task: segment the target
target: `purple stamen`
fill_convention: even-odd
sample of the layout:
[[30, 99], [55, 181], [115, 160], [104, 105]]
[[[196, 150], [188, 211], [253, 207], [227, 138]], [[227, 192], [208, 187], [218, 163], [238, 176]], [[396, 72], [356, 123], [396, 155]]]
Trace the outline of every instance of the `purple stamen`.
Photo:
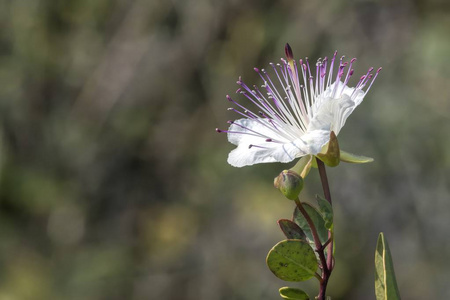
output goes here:
[[249, 147], [249, 149], [253, 147], [265, 149], [268, 149], [268, 147], [261, 146], [252, 144], [250, 144]]
[[[342, 94], [343, 90], [344, 92], [345, 87], [347, 84], [351, 76], [353, 75], [354, 71], [353, 69], [349, 69], [349, 70], [344, 81], [343, 87], [341, 93]], [[350, 66], [351, 68], [351, 63]]]
[[243, 112], [241, 112], [234, 108], [228, 108], [228, 110], [231, 110], [244, 117], [250, 118], [252, 119], [256, 119], [257, 117], [258, 116], [253, 113], [253, 112], [246, 110]]
[[381, 67], [376, 71], [375, 75], [372, 80], [370, 84], [365, 93], [366, 95], [367, 93], [370, 89], [373, 83], [377, 77], [379, 73], [382, 69]]
[[309, 77], [312, 77], [311, 70], [310, 72], [310, 67], [308, 57], [305, 57], [306, 64], [308, 69]]
[[328, 79], [327, 86], [331, 86], [330, 85], [332, 81], [333, 70], [334, 64], [337, 54], [337, 50], [336, 50], [331, 61], [330, 68], [328, 76]]

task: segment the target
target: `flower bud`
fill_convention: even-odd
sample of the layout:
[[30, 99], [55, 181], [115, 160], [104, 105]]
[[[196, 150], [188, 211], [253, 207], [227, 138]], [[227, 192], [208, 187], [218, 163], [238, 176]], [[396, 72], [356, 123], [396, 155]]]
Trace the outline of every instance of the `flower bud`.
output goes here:
[[284, 196], [291, 200], [294, 200], [298, 198], [298, 196], [302, 190], [304, 184], [303, 179], [300, 175], [295, 172], [291, 170], [285, 170], [280, 173], [280, 175], [274, 179], [274, 186], [282, 192]]
[[288, 62], [293, 61], [294, 58], [292, 49], [291, 48], [289, 44], [287, 43], [286, 42], [285, 49], [285, 54], [288, 61]]

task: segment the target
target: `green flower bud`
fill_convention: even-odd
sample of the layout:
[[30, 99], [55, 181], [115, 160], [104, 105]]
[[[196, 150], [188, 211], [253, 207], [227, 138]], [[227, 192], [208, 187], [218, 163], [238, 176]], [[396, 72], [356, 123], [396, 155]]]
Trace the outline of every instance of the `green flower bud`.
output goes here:
[[280, 173], [280, 175], [274, 179], [274, 186], [282, 192], [284, 196], [291, 200], [297, 199], [299, 195], [303, 188], [304, 183], [303, 179], [300, 175], [295, 172], [291, 170], [285, 170]]

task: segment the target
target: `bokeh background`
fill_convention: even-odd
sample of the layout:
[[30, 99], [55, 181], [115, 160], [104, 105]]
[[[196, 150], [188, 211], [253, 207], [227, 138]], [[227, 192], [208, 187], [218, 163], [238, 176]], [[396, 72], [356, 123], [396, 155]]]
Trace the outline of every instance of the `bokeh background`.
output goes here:
[[[390, 243], [401, 293], [404, 299], [450, 299], [450, 136], [450, 8], [447, 0], [353, 1], [274, 1], [200, 0], [196, 1], [114, 0], [2, 0], [0, 8], [0, 299], [157, 299], [184, 300], [279, 299], [278, 288], [287, 284], [273, 276], [264, 263], [268, 250], [283, 237], [275, 220], [290, 217], [294, 206], [272, 187], [274, 176], [291, 165], [268, 164], [236, 169], [226, 163], [227, 154], [233, 147], [215, 128], [227, 128], [226, 121], [237, 117], [226, 110], [229, 105], [224, 96], [235, 92], [239, 74], [248, 83], [261, 84], [252, 67], [262, 68], [284, 56], [284, 44], [289, 41], [297, 58], [308, 56], [312, 60], [332, 54], [336, 49], [348, 58], [357, 57], [353, 82], [371, 66], [384, 68], [364, 102], [349, 119], [339, 138], [342, 149], [376, 158], [374, 163], [366, 165], [344, 165], [328, 170], [336, 214], [337, 264], [328, 289], [333, 299], [374, 299], [373, 256], [378, 233], [384, 231]], [[306, 179], [305, 201], [322, 191], [316, 170]], [[289, 284], [307, 289], [313, 296], [318, 284], [312, 279], [304, 284]]]

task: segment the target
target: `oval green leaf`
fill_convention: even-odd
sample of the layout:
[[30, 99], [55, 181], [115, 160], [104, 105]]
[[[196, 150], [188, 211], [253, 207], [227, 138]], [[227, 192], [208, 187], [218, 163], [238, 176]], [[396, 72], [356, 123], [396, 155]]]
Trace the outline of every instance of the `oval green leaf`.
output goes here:
[[275, 245], [269, 252], [267, 257], [266, 262], [270, 270], [279, 278], [286, 281], [295, 281], [295, 282], [308, 280], [315, 275], [318, 265], [315, 254], [313, 250], [308, 243], [300, 240], [284, 240]]
[[302, 290], [295, 288], [285, 287], [283, 287], [279, 289], [280, 296], [284, 299], [291, 300], [308, 300], [310, 299], [307, 293]]
[[356, 155], [342, 150], [340, 150], [340, 160], [344, 162], [351, 163], [369, 163], [374, 161], [374, 159], [372, 158], [360, 155]]
[[277, 222], [280, 228], [283, 232], [287, 239], [295, 239], [306, 240], [306, 236], [302, 229], [294, 222], [290, 220], [286, 219], [281, 219]]
[[384, 237], [384, 233], [380, 233], [377, 244], [375, 255], [375, 291], [377, 300], [400, 300], [400, 296], [397, 285], [395, 275], [392, 259], [387, 241]]
[[[301, 203], [310, 217], [315, 226], [319, 236], [321, 243], [324, 244], [328, 239], [328, 230], [325, 225], [325, 222], [321, 215], [314, 207], [307, 203]], [[294, 212], [294, 220], [304, 232], [308, 240], [312, 244], [314, 244], [314, 239], [309, 225], [297, 206]]]

